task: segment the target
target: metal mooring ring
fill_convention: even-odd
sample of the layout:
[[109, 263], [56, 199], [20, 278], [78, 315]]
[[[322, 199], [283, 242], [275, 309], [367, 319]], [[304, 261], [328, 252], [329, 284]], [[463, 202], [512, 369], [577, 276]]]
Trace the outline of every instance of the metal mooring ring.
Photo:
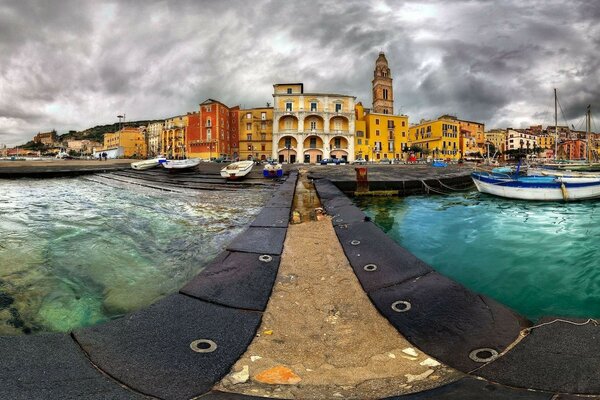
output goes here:
[[207, 339], [200, 339], [192, 342], [191, 341], [190, 348], [194, 351], [200, 353], [209, 353], [213, 352], [217, 349], [217, 345], [214, 341]]
[[273, 260], [272, 256], [268, 255], [261, 255], [260, 257], [259, 255], [259, 260], [263, 262], [269, 262]]
[[474, 350], [469, 353], [469, 358], [475, 362], [484, 363], [490, 362], [494, 360], [498, 357], [498, 353], [495, 349], [489, 348], [480, 348]]
[[392, 310], [393, 310], [400, 313], [402, 312], [406, 312], [410, 310], [412, 306], [410, 302], [406, 301], [398, 300], [400, 301], [395, 301], [391, 306]]
[[361, 244], [359, 243], [362, 243], [358, 240], [353, 240], [349, 243], [354, 246]]
[[370, 272], [376, 271], [378, 267], [374, 264], [366, 264], [363, 268], [365, 271]]

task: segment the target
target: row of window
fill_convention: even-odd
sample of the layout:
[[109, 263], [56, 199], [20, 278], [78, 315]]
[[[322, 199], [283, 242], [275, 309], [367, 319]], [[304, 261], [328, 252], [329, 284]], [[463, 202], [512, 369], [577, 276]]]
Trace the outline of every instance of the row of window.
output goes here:
[[[247, 138], [246, 140], [250, 141], [254, 140], [252, 138], [252, 134], [247, 134]], [[261, 139], [259, 140], [266, 140], [266, 133], [261, 133]]]
[[[335, 103], [334, 106], [334, 110], [337, 114], [338, 113], [342, 112], [344, 106], [340, 103]], [[310, 111], [313, 112], [318, 112], [318, 103], [314, 102], [310, 102]], [[293, 110], [293, 102], [286, 102], [285, 105], [285, 111], [288, 112], [292, 112]]]
[[[261, 112], [261, 120], [265, 120], [267, 119], [267, 115], [266, 112]], [[251, 114], [250, 112], [246, 114], [246, 119], [252, 119], [252, 112]]]

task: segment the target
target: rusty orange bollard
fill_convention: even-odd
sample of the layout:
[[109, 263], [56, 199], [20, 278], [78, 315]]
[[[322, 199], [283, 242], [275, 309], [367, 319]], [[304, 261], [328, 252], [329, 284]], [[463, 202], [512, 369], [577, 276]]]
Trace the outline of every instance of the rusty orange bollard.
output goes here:
[[355, 167], [356, 175], [357, 186], [356, 191], [359, 192], [365, 192], [369, 191], [369, 187], [367, 169], [366, 167]]

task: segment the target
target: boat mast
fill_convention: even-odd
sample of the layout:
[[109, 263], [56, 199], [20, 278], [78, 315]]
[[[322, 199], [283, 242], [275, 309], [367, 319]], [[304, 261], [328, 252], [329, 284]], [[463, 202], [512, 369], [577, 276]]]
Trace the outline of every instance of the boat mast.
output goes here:
[[555, 162], [557, 158], [558, 138], [557, 121], [557, 91], [555, 87], [554, 89], [555, 111], [555, 145], [554, 158]]
[[591, 105], [588, 105], [586, 115], [586, 130], [587, 152], [587, 161], [590, 165], [592, 163], [591, 144], [591, 137], [590, 133], [591, 129]]

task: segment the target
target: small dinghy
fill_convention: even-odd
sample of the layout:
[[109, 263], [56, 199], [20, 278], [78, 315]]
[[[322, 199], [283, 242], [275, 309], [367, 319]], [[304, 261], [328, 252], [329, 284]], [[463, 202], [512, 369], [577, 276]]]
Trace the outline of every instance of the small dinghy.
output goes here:
[[150, 169], [156, 167], [162, 163], [166, 162], [168, 160], [164, 157], [162, 156], [158, 156], [155, 158], [141, 161], [137, 162], [131, 163], [131, 167], [136, 170], [145, 170]]
[[221, 169], [221, 176], [230, 180], [236, 180], [245, 176], [251, 171], [255, 161], [248, 160], [246, 161], [240, 161], [232, 163]]
[[177, 170], [183, 170], [190, 169], [194, 168], [200, 164], [201, 160], [200, 158], [190, 158], [192, 159], [176, 160], [168, 160], [162, 164], [164, 168], [174, 171]]

